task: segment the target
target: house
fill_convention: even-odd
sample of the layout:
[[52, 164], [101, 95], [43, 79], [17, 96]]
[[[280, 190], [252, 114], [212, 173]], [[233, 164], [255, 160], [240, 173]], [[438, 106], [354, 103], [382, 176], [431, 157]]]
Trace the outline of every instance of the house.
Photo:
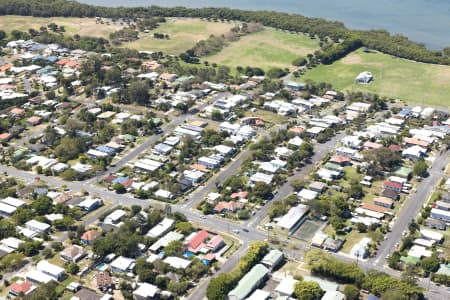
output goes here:
[[297, 194], [299, 199], [300, 199], [306, 202], [312, 200], [316, 199], [318, 196], [318, 192], [303, 188], [298, 194]]
[[228, 293], [228, 300], [242, 300], [246, 298], [246, 297], [263, 283], [267, 277], [269, 270], [261, 264], [257, 264], [240, 280], [238, 284], [233, 290]]
[[201, 249], [205, 247], [204, 241], [208, 238], [209, 234], [206, 230], [201, 230], [193, 234], [192, 237], [188, 238], [186, 242], [184, 243], [184, 247], [189, 251], [195, 253], [199, 252]]
[[400, 183], [391, 181], [387, 181], [385, 182], [384, 182], [383, 186], [385, 190], [391, 190], [400, 193], [402, 191], [403, 187], [404, 186]]
[[96, 209], [102, 205], [102, 200], [98, 198], [87, 198], [78, 204], [77, 206], [88, 212], [92, 211]]
[[431, 211], [431, 218], [444, 221], [446, 222], [450, 222], [450, 211], [448, 211], [436, 208], [432, 208]]
[[164, 218], [164, 219], [147, 232], [146, 236], [153, 238], [159, 237], [165, 233], [169, 230], [174, 226], [175, 222], [174, 220], [168, 218]]
[[245, 300], [268, 300], [270, 296], [270, 292], [259, 289], [257, 289]]
[[419, 146], [425, 149], [427, 149], [430, 145], [431, 144], [425, 141], [414, 138], [405, 137], [403, 140], [406, 146], [410, 147], [411, 146]]
[[75, 263], [82, 259], [86, 254], [83, 247], [76, 245], [71, 245], [63, 250], [60, 254], [61, 259], [65, 260], [67, 262], [71, 263]]
[[221, 248], [226, 245], [224, 240], [220, 235], [216, 235], [207, 242], [206, 247], [212, 251], [212, 252], [216, 252], [217, 251]]
[[435, 206], [436, 208], [441, 210], [450, 211], [450, 203], [443, 201], [437, 201], [435, 204]]
[[45, 260], [41, 260], [43, 261], [38, 262], [36, 266], [38, 271], [39, 271], [51, 277], [55, 280], [58, 281], [62, 279], [64, 275], [64, 269], [60, 267], [50, 263]]
[[16, 207], [6, 204], [2, 202], [0, 204], [0, 216], [7, 217], [8, 217], [12, 216], [17, 209]]
[[355, 78], [355, 83], [358, 84], [369, 84], [373, 79], [373, 75], [372, 73], [368, 71], [365, 71], [361, 73]]
[[273, 249], [267, 253], [261, 261], [261, 265], [262, 264], [270, 270], [273, 270], [277, 268], [283, 262], [284, 256], [282, 252], [280, 250], [276, 249]]
[[374, 198], [374, 204], [384, 207], [389, 208], [391, 209], [393, 206], [393, 202], [390, 198], [384, 197], [378, 197]]
[[7, 132], [3, 132], [5, 133], [0, 134], [0, 142], [5, 142], [9, 141], [12, 137], [12, 134]]
[[420, 231], [419, 231], [422, 237], [426, 239], [433, 240], [439, 243], [440, 242], [444, 239], [444, 235], [441, 233], [435, 231], [424, 229], [420, 229]]
[[277, 226], [284, 230], [289, 231], [287, 232], [292, 233], [305, 221], [308, 211], [309, 213], [309, 207], [305, 205], [301, 204], [297, 205], [298, 206], [293, 207], [289, 210], [287, 214], [278, 219]]
[[[345, 300], [346, 298], [344, 294], [338, 291], [326, 291], [324, 295], [322, 296], [321, 300]], [[367, 300], [367, 298], [365, 299]]]
[[160, 143], [156, 145], [155, 145], [153, 149], [153, 153], [163, 155], [168, 155], [172, 151], [173, 147], [164, 143]]
[[133, 296], [135, 300], [148, 300], [155, 299], [155, 297], [158, 292], [158, 287], [154, 285], [147, 283], [143, 283], [133, 292]]
[[93, 230], [89, 230], [85, 232], [84, 232], [80, 239], [83, 244], [90, 245], [92, 244], [94, 240], [101, 236], [101, 234], [99, 231]]
[[445, 230], [446, 230], [446, 223], [445, 221], [432, 218], [427, 218], [426, 221], [426, 226], [434, 229]]
[[350, 255], [356, 258], [365, 258], [367, 253], [366, 252], [366, 251], [371, 240], [370, 238], [364, 237], [358, 243], [353, 246], [350, 252]]
[[154, 194], [155, 196], [166, 199], [171, 199], [173, 198], [173, 194], [169, 191], [162, 189], [157, 190]]
[[209, 169], [216, 169], [220, 167], [221, 163], [219, 160], [214, 159], [210, 157], [200, 157], [197, 162], [198, 164], [206, 166]]
[[25, 226], [26, 228], [33, 231], [37, 233], [45, 233], [49, 232], [51, 226], [48, 224], [34, 220], [31, 220], [27, 222], [26, 221]]
[[17, 250], [18, 249], [20, 245], [24, 243], [23, 241], [17, 238], [13, 237], [7, 237], [9, 238], [5, 238], [0, 241], [1, 244], [9, 248]]
[[56, 280], [51, 276], [46, 274], [40, 271], [35, 269], [32, 269], [25, 274], [26, 280], [31, 282], [39, 284], [43, 283], [45, 284], [51, 281]]
[[344, 242], [343, 240], [339, 239], [337, 239], [327, 238], [324, 243], [323, 245], [323, 249], [326, 250], [334, 252], [338, 252], [342, 246]]
[[328, 237], [328, 235], [320, 231], [316, 232], [311, 241], [311, 246], [317, 247], [321, 249], [325, 241]]
[[185, 269], [190, 266], [192, 262], [189, 260], [173, 256], [168, 256], [162, 261], [165, 263], [176, 269]]
[[153, 244], [150, 246], [149, 250], [154, 253], [159, 251], [162, 248], [166, 247], [169, 243], [173, 241], [180, 240], [184, 237], [182, 234], [172, 231], [165, 235]]
[[414, 146], [407, 148], [402, 151], [402, 157], [414, 161], [420, 160], [419, 159], [424, 157], [427, 151], [428, 150], [424, 148], [419, 146]]
[[33, 116], [27, 119], [27, 124], [31, 126], [34, 126], [39, 125], [42, 119], [41, 117], [37, 116]]
[[279, 297], [290, 297], [294, 292], [295, 286], [298, 281], [291, 276], [286, 276], [286, 277], [281, 280], [281, 281], [276, 287], [274, 291], [278, 298]]
[[195, 170], [185, 170], [183, 173], [184, 177], [192, 183], [196, 183], [200, 182], [203, 178], [205, 174], [205, 173], [199, 170]]
[[101, 290], [105, 290], [110, 288], [112, 285], [112, 279], [109, 273], [105, 271], [101, 271], [96, 273], [96, 287]]
[[382, 196], [385, 197], [389, 198], [393, 200], [398, 200], [399, 196], [399, 192], [393, 190], [385, 189], [382, 192]]
[[228, 202], [224, 201], [221, 201], [217, 203], [214, 208], [214, 212], [219, 213], [233, 213], [241, 209], [242, 209], [243, 205], [240, 203], [233, 201]]
[[134, 269], [135, 265], [135, 261], [134, 259], [121, 256], [118, 256], [111, 264], [111, 271], [114, 273], [126, 273], [130, 272]]
[[[85, 287], [82, 287], [81, 289], [76, 292], [72, 298], [82, 300], [104, 300], [98, 293], [93, 290], [90, 289]], [[106, 296], [109, 297], [110, 297], [110, 295]], [[106, 299], [110, 299], [112, 298], [108, 298]]]
[[263, 182], [269, 185], [271, 184], [273, 179], [273, 175], [263, 174], [265, 173], [256, 172], [258, 173], [253, 174], [250, 178], [250, 182], [254, 183], [259, 182]]
[[127, 213], [123, 210], [120, 209], [116, 210], [104, 218], [104, 223], [109, 224], [118, 224], [126, 214]]
[[350, 158], [343, 156], [335, 155], [330, 158], [329, 162], [336, 164], [342, 167], [352, 165], [352, 161]]
[[417, 245], [413, 245], [408, 252], [408, 256], [413, 257], [419, 258], [419, 259], [423, 257], [430, 257], [432, 256], [432, 252], [431, 251], [426, 249], [425, 247]]
[[16, 297], [22, 295], [27, 295], [29, 294], [37, 288], [30, 282], [25, 281], [21, 280], [18, 280], [12, 284], [8, 287], [9, 293], [10, 296]]
[[363, 144], [363, 148], [366, 150], [376, 150], [384, 147], [384, 145], [379, 143], [376, 143], [368, 141]]

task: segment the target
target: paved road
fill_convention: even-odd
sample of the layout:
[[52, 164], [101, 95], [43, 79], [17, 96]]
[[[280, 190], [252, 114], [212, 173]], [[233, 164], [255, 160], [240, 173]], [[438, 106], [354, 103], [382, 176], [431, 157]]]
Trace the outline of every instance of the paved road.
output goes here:
[[400, 242], [402, 237], [402, 233], [404, 230], [408, 230], [408, 225], [418, 214], [429, 197], [435, 190], [436, 186], [445, 175], [440, 169], [450, 163], [450, 151], [448, 151], [436, 157], [430, 170], [430, 176], [422, 180], [416, 187], [417, 192], [411, 195], [397, 216], [396, 221], [391, 231], [388, 235], [388, 239], [382, 242], [379, 248], [377, 257], [374, 260], [374, 265], [380, 267], [384, 266], [386, 263], [386, 256], [395, 250], [395, 243]]

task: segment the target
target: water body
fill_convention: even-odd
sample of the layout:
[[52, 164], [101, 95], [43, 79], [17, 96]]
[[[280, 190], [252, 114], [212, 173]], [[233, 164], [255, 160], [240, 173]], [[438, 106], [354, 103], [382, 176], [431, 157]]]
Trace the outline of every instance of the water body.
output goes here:
[[444, 0], [125, 0], [78, 0], [79, 2], [110, 7], [123, 6], [131, 7], [156, 5], [166, 7], [180, 6], [193, 7], [226, 7], [250, 10], [270, 10], [300, 14], [312, 17], [319, 17], [344, 22], [348, 28], [357, 29], [377, 29], [382, 28], [394, 33], [400, 33], [415, 41], [423, 43], [430, 49], [441, 49], [450, 45], [450, 0]]

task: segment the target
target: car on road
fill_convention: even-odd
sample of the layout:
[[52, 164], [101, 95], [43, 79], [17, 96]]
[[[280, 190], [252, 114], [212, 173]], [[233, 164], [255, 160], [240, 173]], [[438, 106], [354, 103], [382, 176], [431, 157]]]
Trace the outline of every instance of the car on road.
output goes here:
[[203, 215], [199, 218], [204, 219], [208, 218], [204, 215]]
[[233, 229], [232, 232], [238, 234], [240, 232], [239, 229]]
[[245, 232], [249, 232], [250, 231], [246, 228], [241, 229]]

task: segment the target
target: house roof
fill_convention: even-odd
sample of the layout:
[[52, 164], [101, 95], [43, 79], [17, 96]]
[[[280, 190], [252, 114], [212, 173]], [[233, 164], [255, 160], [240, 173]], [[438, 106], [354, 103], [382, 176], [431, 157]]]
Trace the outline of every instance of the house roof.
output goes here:
[[228, 296], [231, 296], [237, 299], [243, 299], [249, 295], [252, 291], [254, 286], [258, 282], [268, 274], [269, 270], [261, 264], [257, 264], [240, 280], [238, 284], [233, 290], [229, 292]]
[[385, 187], [389, 187], [397, 189], [402, 189], [403, 185], [399, 183], [390, 181], [386, 181], [383, 185]]
[[63, 255], [67, 257], [74, 258], [78, 256], [79, 255], [84, 253], [84, 251], [83, 247], [75, 245], [72, 245], [64, 249], [61, 253]]
[[385, 204], [391, 205], [393, 204], [393, 200], [389, 199], [391, 198], [383, 197], [376, 197], [375, 199], [374, 197], [374, 202], [377, 202]]
[[208, 238], [209, 233], [205, 230], [201, 230], [197, 232], [187, 243], [188, 246], [195, 249], [196, 248], [204, 242], [206, 238]]
[[248, 196], [248, 192], [246, 191], [239, 191], [241, 192], [236, 192], [231, 194], [230, 197], [233, 199], [237, 198], [240, 199], [244, 199]]
[[94, 240], [100, 236], [101, 236], [101, 233], [99, 231], [93, 230], [88, 230], [90, 231], [86, 231], [81, 237], [81, 240], [93, 241]]
[[412, 138], [406, 137], [402, 140], [406, 143], [408, 144], [417, 145], [426, 148], [429, 146], [429, 143], [424, 141], [422, 141], [416, 138]]
[[9, 290], [12, 291], [17, 294], [21, 293], [26, 294], [32, 287], [32, 283], [25, 281], [20, 281], [20, 280], [16, 282], [9, 286]]
[[224, 201], [219, 201], [214, 208], [214, 211], [221, 212], [224, 210], [227, 210], [233, 212], [237, 210], [242, 208], [242, 205], [239, 203], [232, 201], [228, 202]]
[[373, 211], [383, 213], [387, 213], [391, 210], [385, 207], [380, 206], [373, 204], [367, 203], [363, 203], [361, 206], [362, 208]]
[[112, 284], [112, 279], [109, 273], [104, 271], [103, 271], [96, 273], [96, 283], [97, 287], [99, 287], [108, 286]]
[[262, 262], [268, 265], [272, 265], [276, 264], [279, 259], [283, 257], [283, 253], [280, 251], [276, 249], [274, 249], [265, 255], [261, 262]]

